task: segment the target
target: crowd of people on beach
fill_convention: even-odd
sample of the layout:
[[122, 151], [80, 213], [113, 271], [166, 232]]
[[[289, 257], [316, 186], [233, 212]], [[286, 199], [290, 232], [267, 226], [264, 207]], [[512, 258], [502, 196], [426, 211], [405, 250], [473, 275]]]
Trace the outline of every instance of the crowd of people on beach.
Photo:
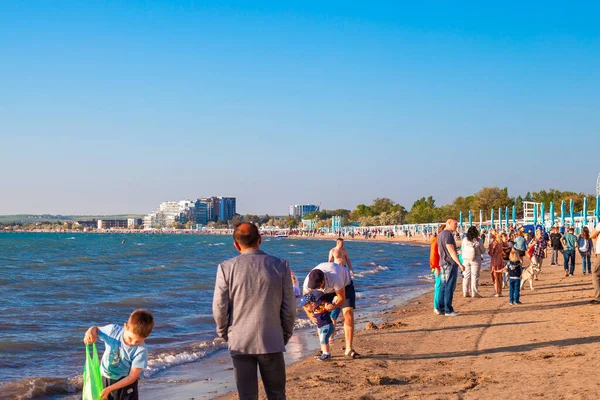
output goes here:
[[[549, 249], [551, 253], [551, 266], [558, 266], [558, 255], [562, 253], [565, 277], [574, 276], [576, 252], [580, 255], [582, 262], [582, 275], [591, 274], [594, 288], [594, 297], [590, 303], [600, 304], [600, 223], [596, 225], [592, 233], [587, 226], [583, 227], [579, 236], [574, 235], [575, 229], [571, 227], [561, 234], [561, 228], [554, 226], [550, 235], [540, 226], [526, 231], [524, 227], [510, 227], [507, 232], [502, 232], [494, 228], [481, 232], [474, 226], [470, 226], [462, 239], [457, 231], [458, 221], [452, 217], [438, 227], [438, 232], [430, 238], [430, 266], [435, 277], [433, 313], [448, 316], [458, 316], [452, 305], [453, 295], [457, 282], [459, 268], [462, 272], [462, 291], [464, 297], [479, 298], [483, 297], [479, 292], [479, 282], [482, 264], [486, 251], [490, 258], [490, 273], [494, 288], [494, 297], [501, 297], [503, 289], [509, 287], [509, 305], [520, 305], [520, 291], [527, 280], [533, 290], [533, 281], [537, 280]], [[460, 248], [456, 245], [460, 239]], [[597, 238], [595, 247], [593, 240]], [[595, 260], [592, 264], [592, 254]]]
[[[336, 246], [330, 250], [327, 260], [314, 267], [304, 279], [302, 286], [291, 270], [288, 261], [267, 254], [261, 250], [261, 234], [253, 223], [240, 223], [233, 232], [234, 246], [241, 254], [218, 265], [213, 300], [213, 313], [219, 337], [227, 343], [233, 364], [233, 372], [240, 399], [258, 399], [258, 370], [268, 399], [286, 399], [286, 375], [283, 354], [285, 347], [292, 336], [298, 309], [303, 309], [307, 316], [316, 326], [321, 351], [315, 358], [322, 363], [332, 360], [331, 346], [335, 336], [337, 320], [342, 313], [346, 359], [361, 358], [354, 346], [354, 329], [356, 297], [352, 264], [342, 237], [336, 238]], [[520, 291], [525, 281], [533, 282], [541, 272], [544, 260], [550, 250], [551, 265], [557, 265], [562, 252], [565, 277], [574, 276], [575, 254], [579, 253], [582, 260], [582, 275], [591, 274], [594, 288], [593, 304], [600, 304], [600, 223], [591, 231], [585, 226], [577, 237], [571, 227], [563, 234], [556, 226], [549, 235], [541, 226], [534, 231], [511, 227], [506, 233], [493, 229], [481, 233], [472, 225], [461, 238], [457, 231], [458, 221], [451, 217], [432, 235], [430, 243], [430, 265], [435, 278], [433, 309], [437, 315], [454, 316], [460, 315], [452, 306], [458, 278], [458, 270], [462, 271], [462, 293], [464, 297], [481, 298], [479, 282], [484, 254], [490, 255], [490, 272], [494, 288], [494, 297], [501, 297], [504, 288], [509, 287], [509, 304], [520, 305]], [[83, 341], [90, 344], [101, 338], [106, 345], [101, 364], [101, 373], [104, 384], [102, 399], [138, 400], [137, 380], [149, 360], [144, 342], [153, 330], [154, 319], [150, 311], [138, 309], [133, 312], [125, 324], [89, 327]]]

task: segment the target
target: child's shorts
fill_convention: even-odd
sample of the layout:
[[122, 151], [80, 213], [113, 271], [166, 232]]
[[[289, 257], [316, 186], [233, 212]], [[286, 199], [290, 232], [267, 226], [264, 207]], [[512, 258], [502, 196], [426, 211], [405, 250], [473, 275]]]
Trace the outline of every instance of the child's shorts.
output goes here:
[[331, 323], [329, 324], [328, 324], [318, 328], [320, 343], [321, 344], [328, 344], [329, 338], [333, 335], [334, 329], [333, 324]]
[[[138, 391], [138, 380], [129, 385], [120, 389], [115, 390], [110, 393], [108, 400], [138, 400], [139, 396]], [[105, 388], [109, 386], [114, 384], [124, 378], [124, 377], [117, 380], [112, 379], [102, 376], [103, 385]]]

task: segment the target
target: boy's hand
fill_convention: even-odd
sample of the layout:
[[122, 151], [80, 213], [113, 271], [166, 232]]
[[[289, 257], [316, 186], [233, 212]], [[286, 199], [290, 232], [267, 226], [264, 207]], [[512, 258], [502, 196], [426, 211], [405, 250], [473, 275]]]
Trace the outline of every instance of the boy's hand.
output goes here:
[[109, 390], [110, 387], [106, 388], [104, 388], [101, 393], [101, 396], [103, 400], [106, 400], [110, 394], [112, 390]]
[[98, 334], [98, 328], [99, 327], [95, 326], [94, 327], [90, 327], [86, 332], [84, 338], [84, 343], [87, 345], [96, 342]]

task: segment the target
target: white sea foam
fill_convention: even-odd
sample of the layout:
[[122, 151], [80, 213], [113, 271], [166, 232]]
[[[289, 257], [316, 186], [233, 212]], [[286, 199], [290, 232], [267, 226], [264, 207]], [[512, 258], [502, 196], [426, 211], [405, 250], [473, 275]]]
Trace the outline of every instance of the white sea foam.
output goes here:
[[216, 244], [209, 243], [209, 246], [221, 246], [226, 244], [224, 243], [220, 242], [222, 243], [214, 243]]
[[435, 281], [434, 276], [430, 274], [431, 275], [419, 275], [417, 278], [421, 280], [429, 282], [433, 282]]
[[289, 254], [304, 254], [303, 252], [299, 251], [291, 251], [293, 252], [289, 252]]
[[157, 354], [151, 355], [148, 361], [148, 367], [143, 371], [146, 378], [150, 377], [158, 372], [174, 366], [194, 362], [219, 350], [227, 348], [227, 344], [223, 342], [209, 341], [201, 341], [203, 342], [196, 343], [186, 348], [176, 350], [172, 350]]
[[375, 267], [375, 268], [364, 271], [359, 272], [355, 272], [353, 276], [363, 278], [367, 275], [375, 274], [379, 273], [383, 271], [389, 270], [389, 267], [379, 265]]
[[66, 238], [66, 240], [75, 240], [75, 237], [68, 237], [70, 238]]
[[297, 318], [294, 325], [294, 329], [300, 329], [314, 327], [315, 325], [313, 322], [308, 319], [305, 319]]

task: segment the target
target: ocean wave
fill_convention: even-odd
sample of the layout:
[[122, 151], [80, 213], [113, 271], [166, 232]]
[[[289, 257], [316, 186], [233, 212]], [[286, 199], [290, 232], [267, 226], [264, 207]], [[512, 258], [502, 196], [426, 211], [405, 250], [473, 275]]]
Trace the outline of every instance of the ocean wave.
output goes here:
[[380, 272], [389, 270], [389, 267], [379, 265], [375, 267], [375, 268], [364, 271], [359, 272], [355, 272], [353, 276], [363, 278], [367, 275], [375, 274], [380, 273]]
[[434, 276], [430, 274], [431, 275], [420, 275], [416, 277], [420, 280], [421, 280], [429, 282], [434, 282], [435, 280]]
[[195, 343], [188, 347], [175, 350], [170, 350], [157, 354], [150, 355], [147, 368], [144, 371], [144, 377], [148, 378], [157, 373], [171, 367], [197, 361], [219, 350], [227, 348], [227, 344], [224, 342], [212, 341], [203, 341], [201, 342]]
[[363, 299], [367, 297], [363, 292], [355, 292], [355, 295], [357, 299]]
[[292, 251], [294, 252], [289, 252], [289, 254], [304, 254], [303, 252], [299, 251]]
[[162, 270], [166, 269], [166, 267], [165, 265], [161, 265], [159, 266], [149, 267], [141, 269], [140, 271], [149, 271]]
[[222, 246], [226, 244], [222, 242], [218, 243], [214, 243], [216, 244], [211, 243], [207, 244], [210, 246]]
[[78, 377], [68, 378], [39, 377], [31, 378], [26, 378], [15, 381], [8, 382], [0, 385], [0, 393], [2, 393], [2, 398], [8, 400], [23, 400], [58, 395], [73, 394], [82, 391], [82, 379], [79, 375]]
[[315, 325], [313, 322], [308, 319], [303, 319], [297, 318], [294, 325], [294, 329], [298, 329], [309, 328], [316, 326]]
[[74, 240], [77, 238], [73, 237], [69, 237], [69, 238], [64, 239], [66, 240]]

